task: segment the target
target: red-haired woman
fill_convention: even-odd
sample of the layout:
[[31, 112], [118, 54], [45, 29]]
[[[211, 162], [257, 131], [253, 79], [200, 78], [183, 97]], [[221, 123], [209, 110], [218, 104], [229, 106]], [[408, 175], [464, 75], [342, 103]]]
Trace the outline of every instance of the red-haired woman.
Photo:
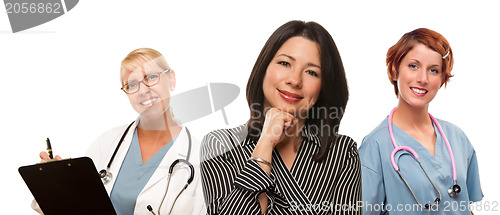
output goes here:
[[450, 80], [453, 63], [453, 53], [447, 40], [440, 34], [432, 30], [421, 28], [407, 33], [393, 46], [388, 50], [386, 62], [389, 79], [394, 86], [395, 93], [399, 101], [397, 107], [392, 110], [387, 118], [368, 135], [364, 139], [359, 150], [362, 166], [362, 178], [364, 209], [364, 214], [409, 214], [441, 214], [448, 210], [454, 214], [471, 214], [468, 206], [470, 202], [480, 201], [483, 196], [480, 185], [478, 166], [475, 151], [464, 132], [456, 126], [443, 120], [436, 120], [428, 111], [429, 104], [433, 100], [440, 88]]

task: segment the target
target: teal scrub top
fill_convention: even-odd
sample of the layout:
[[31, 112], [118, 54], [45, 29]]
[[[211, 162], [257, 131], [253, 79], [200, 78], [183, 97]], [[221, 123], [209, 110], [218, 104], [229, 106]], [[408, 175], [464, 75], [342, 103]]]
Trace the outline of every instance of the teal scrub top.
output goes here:
[[[443, 138], [434, 123], [436, 137], [435, 156], [408, 134], [393, 124], [393, 131], [396, 142], [399, 146], [410, 146], [419, 156], [423, 166], [441, 193], [441, 202], [438, 207], [431, 210], [424, 210], [419, 207], [408, 188], [393, 167], [391, 163], [391, 154], [394, 149], [388, 130], [388, 119], [386, 118], [383, 122], [364, 138], [359, 150], [362, 168], [362, 194], [364, 215], [381, 214], [462, 214], [471, 215], [468, 203], [482, 200], [483, 195], [480, 185], [478, 166], [475, 151], [464, 132], [456, 126], [443, 120], [437, 120], [448, 140], [455, 159], [457, 175], [457, 184], [461, 186], [461, 191], [458, 196], [453, 198], [448, 195], [448, 188], [453, 185], [453, 177], [452, 166], [448, 150]], [[402, 150], [395, 154], [395, 160], [401, 172], [421, 204], [432, 204], [439, 195], [435, 190], [416, 160], [408, 151]]]
[[[111, 201], [118, 215], [133, 215], [137, 197], [145, 186], [155, 171], [174, 142], [177, 136], [164, 146], [150, 158], [147, 162], [143, 164], [138, 138], [137, 129], [134, 132], [131, 144], [128, 150], [118, 174], [110, 196]], [[143, 211], [148, 211], [145, 207]]]

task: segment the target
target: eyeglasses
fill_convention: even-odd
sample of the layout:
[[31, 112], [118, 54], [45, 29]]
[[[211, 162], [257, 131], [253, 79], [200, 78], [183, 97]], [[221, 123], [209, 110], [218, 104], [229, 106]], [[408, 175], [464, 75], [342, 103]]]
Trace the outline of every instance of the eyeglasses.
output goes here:
[[145, 86], [150, 87], [151, 87], [159, 83], [160, 77], [162, 73], [166, 73], [170, 72], [170, 69], [167, 69], [162, 72], [150, 74], [145, 75], [143, 80], [138, 82], [139, 81], [135, 81], [127, 83], [121, 88], [126, 94], [132, 94], [138, 92], [140, 87], [140, 83], [143, 83]]

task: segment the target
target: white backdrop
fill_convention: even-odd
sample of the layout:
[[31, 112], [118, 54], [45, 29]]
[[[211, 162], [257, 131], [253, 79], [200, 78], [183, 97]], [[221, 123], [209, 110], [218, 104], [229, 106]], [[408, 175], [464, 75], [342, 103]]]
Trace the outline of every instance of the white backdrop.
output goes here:
[[[476, 1], [472, 4], [453, 1], [351, 1], [347, 3], [336, 3], [329, 1], [135, 1], [80, 1], [76, 7], [60, 18], [26, 31], [12, 34], [6, 13], [0, 13], [0, 67], [1, 119], [0, 135], [3, 152], [1, 157], [0, 206], [3, 210], [2, 214], [36, 214], [29, 207], [32, 196], [17, 171], [18, 167], [39, 162], [38, 153], [45, 149], [45, 138], [50, 137], [55, 154], [65, 157], [81, 157], [95, 138], [109, 128], [130, 122], [137, 117], [125, 95], [120, 91], [119, 74], [120, 61], [133, 49], [149, 46], [162, 52], [177, 75], [177, 87], [174, 94], [199, 87], [211, 82], [224, 82], [236, 84], [241, 88], [240, 96], [225, 108], [230, 125], [225, 125], [221, 111], [187, 124], [199, 140], [212, 129], [241, 125], [249, 116], [244, 92], [248, 77], [258, 54], [267, 39], [276, 28], [288, 21], [295, 19], [318, 22], [331, 33], [341, 53], [348, 78], [351, 96], [340, 129], [341, 133], [353, 137], [360, 144], [363, 137], [379, 124], [397, 102], [386, 75], [385, 56], [387, 49], [405, 33], [419, 27], [430, 28], [443, 34], [451, 44], [455, 57], [454, 76], [447, 88], [443, 87], [431, 105], [430, 111], [434, 116], [452, 122], [464, 130], [476, 149], [484, 195], [483, 202], [498, 202], [500, 198], [498, 185], [499, 141], [495, 138], [500, 118], [495, 86], [500, 79], [498, 61], [500, 31], [498, 27], [500, 16], [493, 1]], [[498, 212], [486, 212], [484, 207], [478, 214], [497, 214]]]

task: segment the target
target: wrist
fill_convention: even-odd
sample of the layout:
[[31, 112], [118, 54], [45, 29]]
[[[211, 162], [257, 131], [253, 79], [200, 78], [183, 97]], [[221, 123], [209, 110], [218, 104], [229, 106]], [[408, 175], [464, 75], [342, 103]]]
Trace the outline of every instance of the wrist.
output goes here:
[[261, 135], [258, 141], [257, 140], [257, 145], [262, 145], [260, 146], [268, 147], [272, 149], [277, 145], [276, 141], [273, 141], [273, 138], [268, 137], [264, 135]]
[[270, 168], [272, 168], [272, 164], [268, 161], [264, 159], [256, 157], [251, 157], [246, 161], [250, 161], [252, 160], [265, 165], [269, 167]]

